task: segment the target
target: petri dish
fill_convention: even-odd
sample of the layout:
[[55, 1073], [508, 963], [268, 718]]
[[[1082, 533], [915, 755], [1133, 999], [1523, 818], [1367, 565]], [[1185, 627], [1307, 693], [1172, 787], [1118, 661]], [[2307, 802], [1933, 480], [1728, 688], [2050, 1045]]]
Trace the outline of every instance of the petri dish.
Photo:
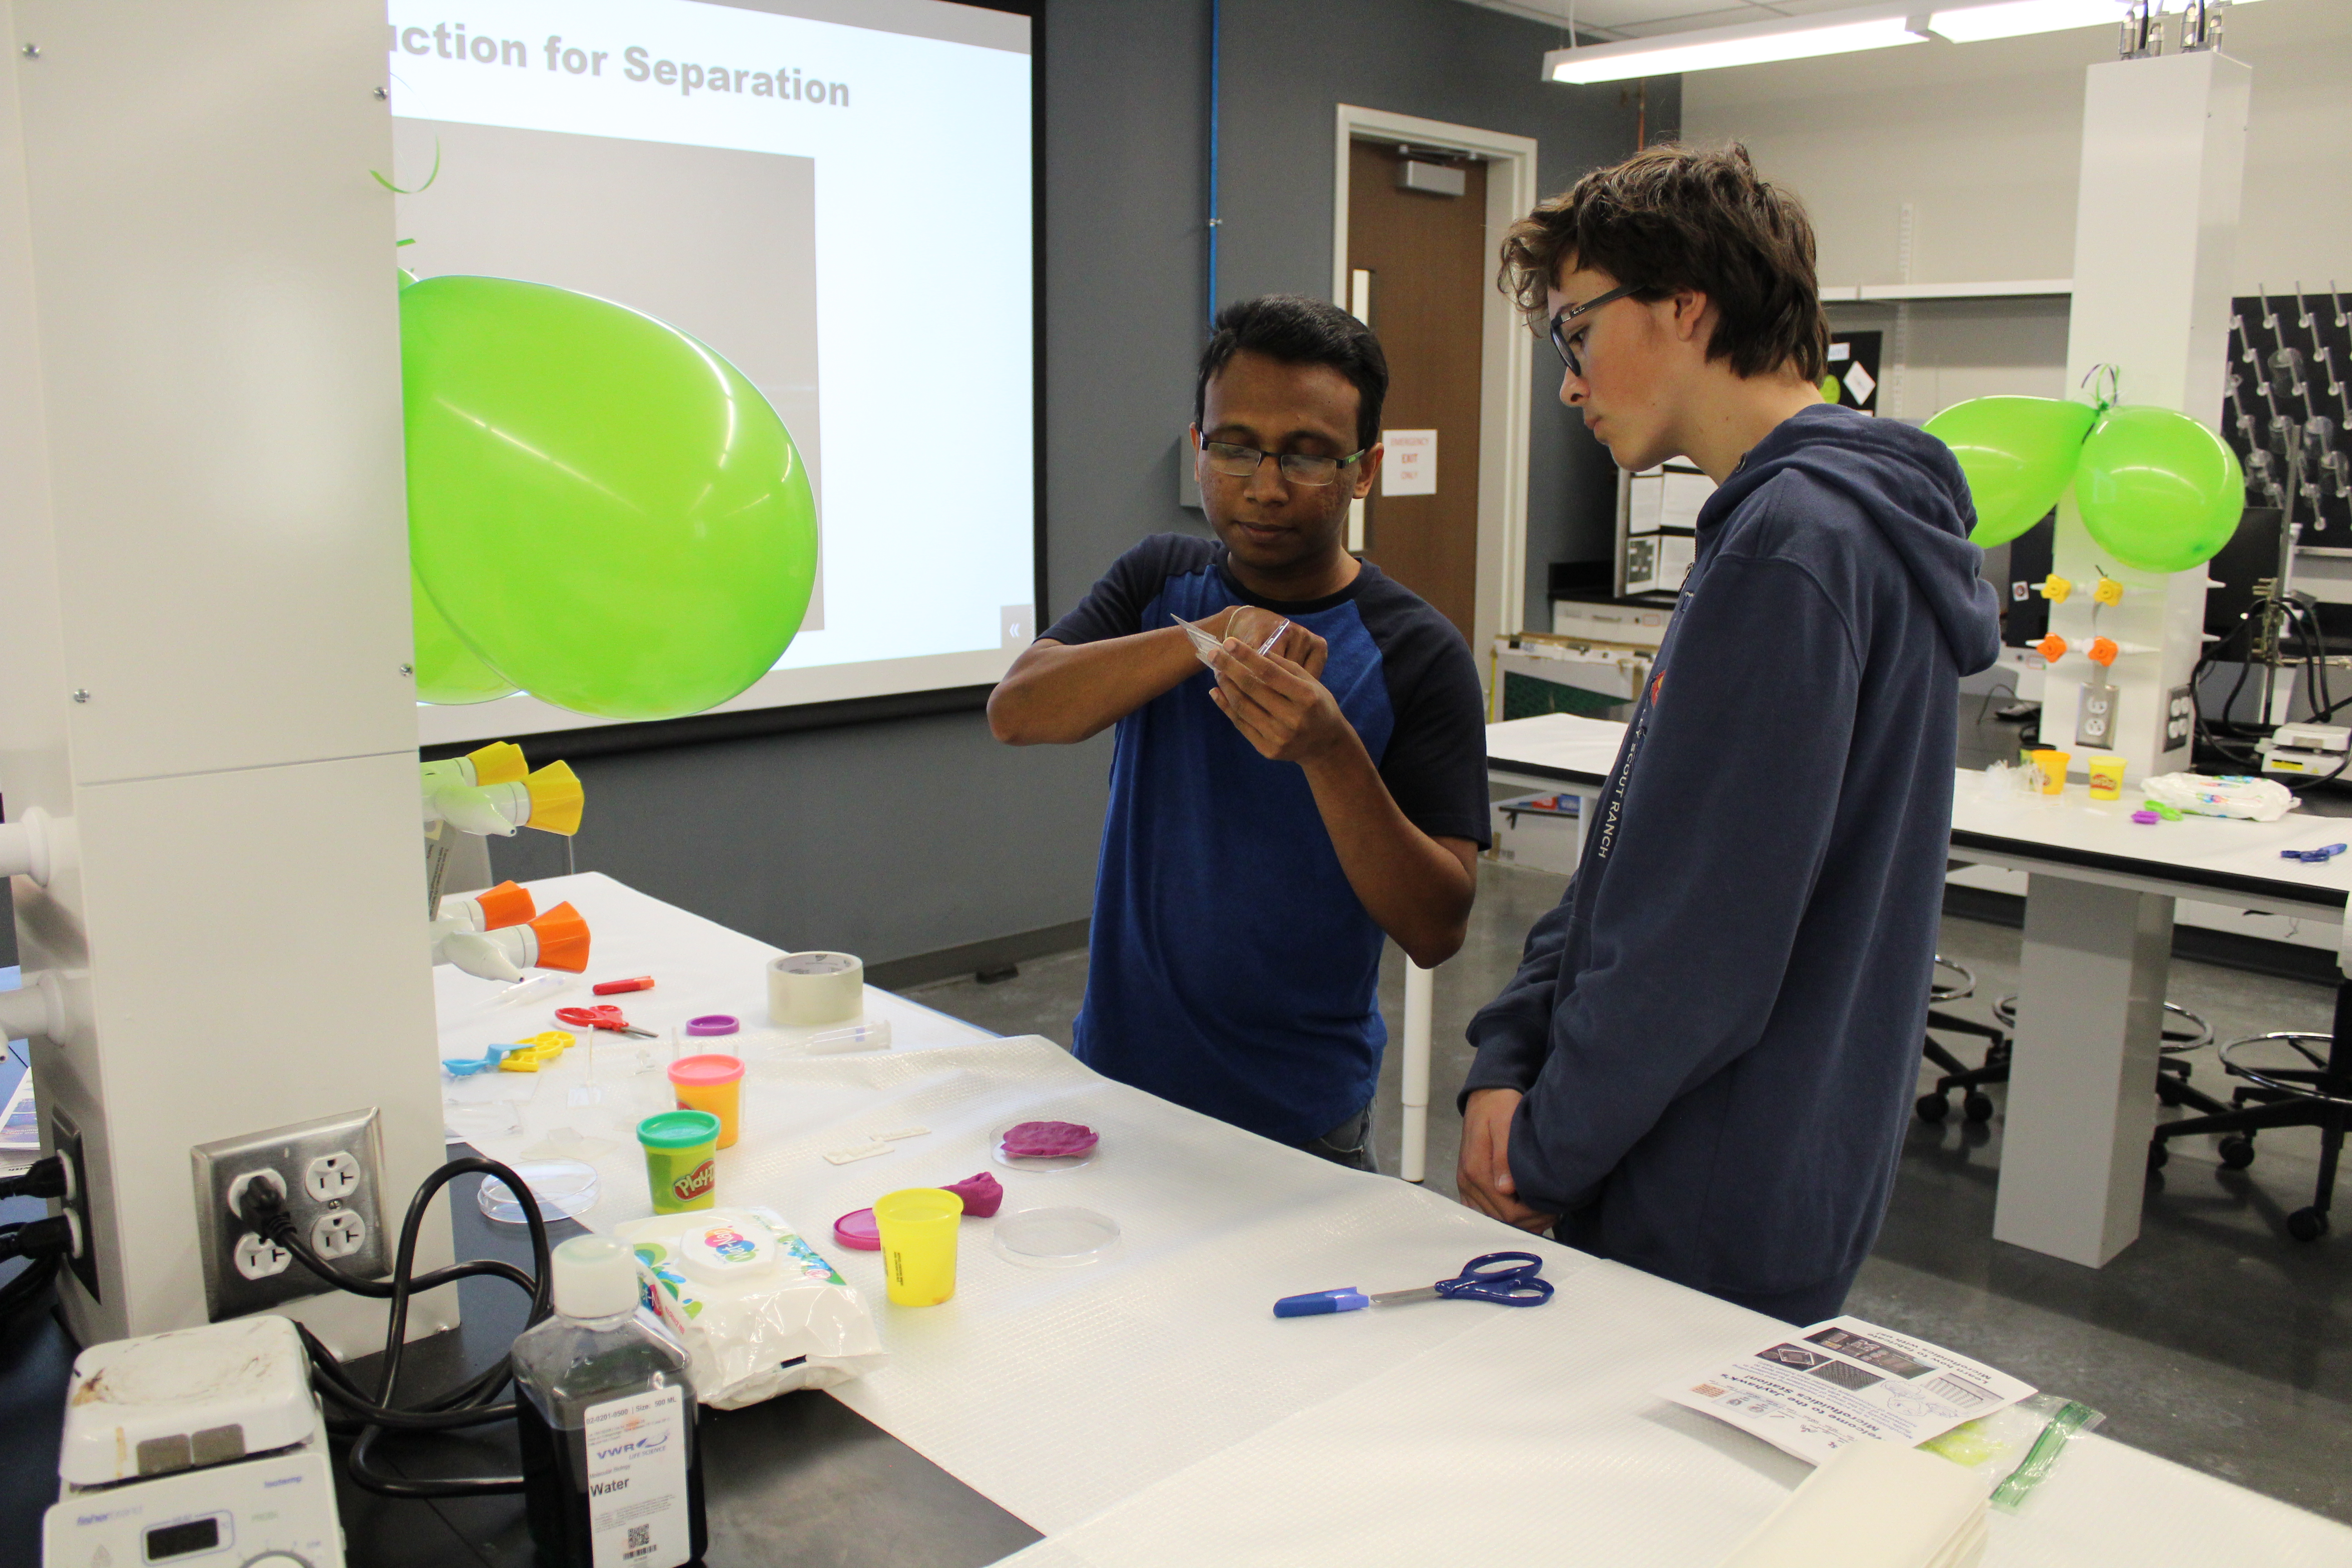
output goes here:
[[[539, 1206], [542, 1219], [575, 1217], [593, 1207], [600, 1194], [596, 1169], [577, 1160], [556, 1159], [518, 1162], [510, 1167], [523, 1180]], [[521, 1205], [504, 1183], [494, 1177], [485, 1177], [478, 1193], [478, 1205], [486, 1217], [496, 1223], [520, 1226], [526, 1223]]]
[[1077, 1206], [1052, 1206], [1021, 1210], [1000, 1215], [994, 1223], [992, 1243], [998, 1255], [1016, 1264], [1036, 1268], [1068, 1268], [1092, 1265], [1112, 1253], [1119, 1243], [1120, 1228], [1115, 1220], [1096, 1211]]
[[1100, 1152], [1103, 1128], [1096, 1122], [1078, 1123], [1089, 1127], [1097, 1135], [1097, 1142], [1077, 1154], [1054, 1156], [1024, 1156], [1009, 1153], [1004, 1146], [1006, 1136], [1013, 1127], [1034, 1121], [1063, 1120], [1058, 1118], [1032, 1115], [1008, 1121], [994, 1127], [989, 1134], [988, 1146], [992, 1161], [1005, 1168], [1023, 1172], [1047, 1173], [1078, 1169], [1091, 1163]]

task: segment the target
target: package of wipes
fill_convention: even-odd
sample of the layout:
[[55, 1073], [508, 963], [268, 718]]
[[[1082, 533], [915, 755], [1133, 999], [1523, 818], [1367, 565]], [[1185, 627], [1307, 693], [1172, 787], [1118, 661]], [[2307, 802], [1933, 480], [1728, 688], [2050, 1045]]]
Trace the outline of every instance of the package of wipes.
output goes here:
[[862, 1296], [780, 1215], [766, 1207], [707, 1209], [656, 1215], [615, 1226], [615, 1235], [631, 1245], [651, 1276], [647, 1305], [677, 1333], [691, 1356], [690, 1373], [700, 1402], [723, 1410], [746, 1406], [795, 1389], [834, 1387], [882, 1363], [885, 1353]]

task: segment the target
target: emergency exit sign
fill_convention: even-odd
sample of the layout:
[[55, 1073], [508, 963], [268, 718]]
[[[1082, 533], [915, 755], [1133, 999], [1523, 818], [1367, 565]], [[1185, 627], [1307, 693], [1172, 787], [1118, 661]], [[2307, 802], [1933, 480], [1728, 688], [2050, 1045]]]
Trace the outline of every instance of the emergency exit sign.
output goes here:
[[1437, 430], [1384, 430], [1382, 437], [1384, 447], [1381, 474], [1381, 493], [1384, 497], [1435, 494]]

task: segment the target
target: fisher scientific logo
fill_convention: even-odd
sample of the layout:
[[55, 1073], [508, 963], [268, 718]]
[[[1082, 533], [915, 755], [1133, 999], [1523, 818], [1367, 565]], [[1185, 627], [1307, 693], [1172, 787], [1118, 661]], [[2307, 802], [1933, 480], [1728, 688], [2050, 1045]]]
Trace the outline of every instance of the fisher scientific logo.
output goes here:
[[687, 96], [718, 94], [845, 110], [852, 105], [852, 87], [845, 81], [824, 79], [795, 66], [671, 59], [645, 46], [631, 43], [617, 49], [599, 48], [551, 34], [535, 47], [524, 40], [468, 32], [466, 23], [437, 22], [429, 26], [394, 22], [389, 27], [391, 53], [495, 68], [541, 69], [566, 78], [645, 85]]

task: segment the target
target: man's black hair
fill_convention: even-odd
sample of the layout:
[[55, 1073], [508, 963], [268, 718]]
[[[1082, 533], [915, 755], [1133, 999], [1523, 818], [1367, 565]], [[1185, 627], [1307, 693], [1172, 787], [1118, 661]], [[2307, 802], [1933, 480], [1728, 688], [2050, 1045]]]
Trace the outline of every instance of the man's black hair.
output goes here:
[[1240, 352], [1248, 351], [1286, 364], [1328, 366], [1343, 375], [1359, 390], [1358, 447], [1365, 449], [1377, 443], [1389, 372], [1380, 341], [1368, 326], [1333, 304], [1297, 295], [1276, 294], [1230, 304], [1218, 312], [1198, 369], [1194, 424], [1203, 421], [1206, 384]]

